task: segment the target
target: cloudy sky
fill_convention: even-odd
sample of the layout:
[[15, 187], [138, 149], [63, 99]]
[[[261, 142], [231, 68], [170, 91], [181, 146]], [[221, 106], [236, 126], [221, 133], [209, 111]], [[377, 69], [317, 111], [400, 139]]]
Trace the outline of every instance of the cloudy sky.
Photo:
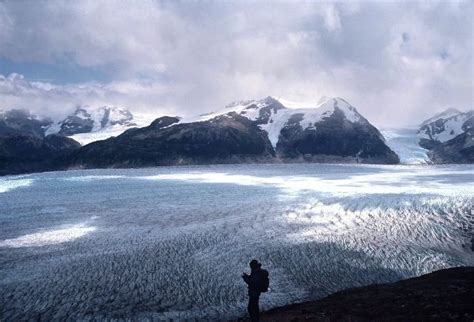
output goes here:
[[414, 123], [450, 106], [471, 110], [473, 103], [473, 1], [332, 2], [182, 1], [21, 1], [0, 1], [0, 108], [28, 108], [39, 114], [62, 114], [70, 112], [77, 105], [113, 105], [126, 107], [136, 113], [179, 115], [193, 115], [219, 109], [233, 101], [273, 96], [305, 106], [315, 106], [321, 96], [336, 96], [345, 98], [373, 123], [380, 125], [396, 125]]

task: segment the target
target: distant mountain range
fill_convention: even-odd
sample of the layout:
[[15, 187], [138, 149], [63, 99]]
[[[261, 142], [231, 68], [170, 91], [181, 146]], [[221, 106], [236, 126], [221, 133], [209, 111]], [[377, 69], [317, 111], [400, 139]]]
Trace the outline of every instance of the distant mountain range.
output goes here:
[[[164, 116], [154, 120], [134, 116], [130, 111], [122, 108], [105, 106], [99, 108], [79, 107], [64, 119], [54, 121], [50, 118], [41, 118], [23, 110], [12, 110], [0, 113], [0, 174], [75, 168], [116, 167], [137, 167], [167, 165], [260, 162], [347, 162], [392, 164], [400, 162], [399, 156], [393, 150], [399, 151], [401, 146], [386, 141], [383, 135], [348, 102], [340, 98], [325, 98], [314, 108], [289, 109], [273, 97], [258, 100], [239, 101], [228, 105], [223, 110], [191, 118]], [[413, 151], [426, 149], [428, 163], [473, 163], [473, 112], [461, 112], [452, 108], [423, 122], [417, 132], [420, 149], [409, 147]]]
[[350, 162], [373, 163], [399, 163], [398, 156], [385, 145], [383, 136], [352, 106], [340, 98], [328, 99], [313, 109], [289, 109], [275, 99], [268, 97], [261, 100], [240, 102], [232, 104], [222, 111], [201, 116], [194, 119], [182, 119], [175, 117], [163, 117], [156, 120], [148, 127], [128, 130], [118, 137], [93, 143], [74, 151], [70, 159], [70, 167], [88, 168], [101, 167], [133, 167], [167, 165], [225, 163], [262, 162]]

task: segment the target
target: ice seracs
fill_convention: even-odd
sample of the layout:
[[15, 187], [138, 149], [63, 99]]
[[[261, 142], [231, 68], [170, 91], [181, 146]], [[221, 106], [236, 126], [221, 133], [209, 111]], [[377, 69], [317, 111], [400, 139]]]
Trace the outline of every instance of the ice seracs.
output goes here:
[[[472, 182], [472, 166], [413, 167], [348, 165], [267, 164], [258, 166], [252, 165], [180, 168], [122, 169], [44, 173], [31, 176], [36, 182], [27, 189], [15, 189], [0, 195], [0, 251], [3, 263], [0, 267], [0, 315], [5, 321], [44, 320], [101, 320], [204, 321], [237, 320], [244, 311], [246, 299], [242, 282], [238, 277], [247, 265], [247, 258], [256, 254], [270, 269], [272, 290], [262, 297], [267, 308], [309, 299], [349, 287], [392, 281], [446, 267], [474, 265], [474, 254], [471, 248], [474, 189]], [[90, 217], [92, 212], [101, 216], [95, 220]]]

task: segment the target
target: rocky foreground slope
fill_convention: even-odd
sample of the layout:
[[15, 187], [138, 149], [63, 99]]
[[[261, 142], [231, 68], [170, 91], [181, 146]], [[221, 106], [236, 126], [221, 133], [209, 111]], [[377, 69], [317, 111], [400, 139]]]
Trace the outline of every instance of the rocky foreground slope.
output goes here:
[[393, 283], [373, 285], [341, 291], [319, 300], [276, 308], [264, 313], [260, 321], [319, 321], [323, 322], [338, 321], [474, 321], [474, 267], [458, 267], [437, 271], [430, 274]]

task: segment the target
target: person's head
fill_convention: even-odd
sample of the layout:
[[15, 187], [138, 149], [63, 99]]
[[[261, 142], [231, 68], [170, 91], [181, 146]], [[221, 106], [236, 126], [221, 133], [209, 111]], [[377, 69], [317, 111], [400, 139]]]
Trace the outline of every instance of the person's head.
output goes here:
[[249, 264], [252, 271], [259, 270], [261, 267], [261, 262], [260, 264], [257, 260], [253, 259]]

